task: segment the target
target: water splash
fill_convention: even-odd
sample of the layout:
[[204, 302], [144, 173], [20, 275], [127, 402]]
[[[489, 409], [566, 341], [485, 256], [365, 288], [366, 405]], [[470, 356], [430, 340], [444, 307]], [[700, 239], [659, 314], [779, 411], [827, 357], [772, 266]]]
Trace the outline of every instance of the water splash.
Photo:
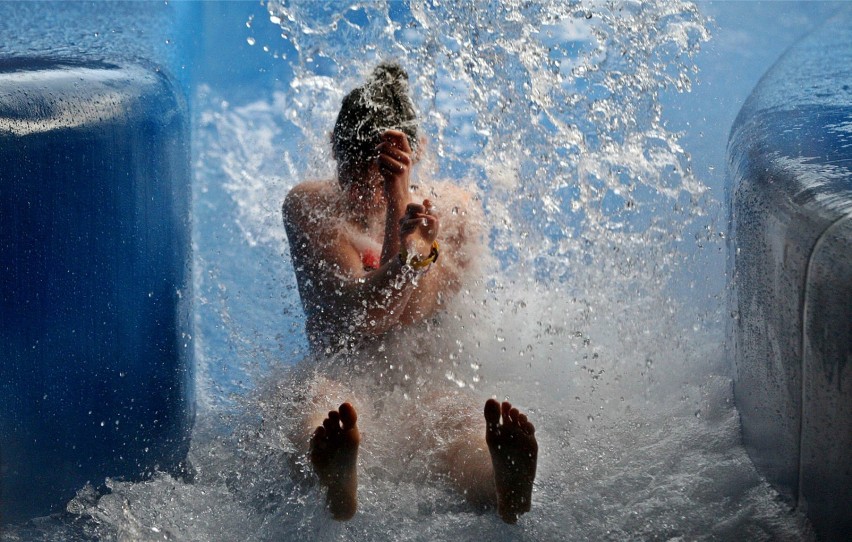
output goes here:
[[[543, 326], [584, 330], [592, 320], [604, 319], [621, 330], [623, 341], [647, 341], [652, 334], [644, 314], [658, 314], [660, 334], [671, 332], [685, 320], [672, 282], [692, 280], [686, 264], [695, 249], [683, 240], [704, 211], [706, 188], [690, 171], [689, 157], [678, 143], [679, 135], [665, 128], [659, 97], [664, 91], [689, 91], [694, 68], [690, 59], [709, 36], [705, 20], [692, 3], [485, 2], [461, 5], [433, 2], [317, 3], [268, 2], [271, 23], [278, 25], [290, 53], [282, 55], [294, 73], [286, 89], [274, 90], [272, 97], [237, 108], [215, 107], [206, 119], [217, 130], [213, 141], [228, 173], [225, 186], [237, 207], [237, 224], [249, 245], [264, 244], [288, 257], [276, 207], [290, 187], [304, 179], [334, 177], [328, 135], [345, 91], [359, 83], [381, 58], [395, 57], [410, 70], [414, 93], [429, 139], [426, 159], [417, 172], [421, 179], [443, 179], [472, 188], [483, 202], [490, 231], [489, 243], [498, 263], [484, 273], [491, 277], [487, 296], [517, 313], [532, 315], [540, 308], [526, 302], [556, 289], [572, 308]], [[482, 312], [482, 300], [468, 294], [468, 307], [456, 311], [457, 320]], [[477, 352], [488, 331], [461, 339], [468, 352]], [[498, 356], [519, 361], [522, 355], [500, 348]], [[475, 323], [481, 329], [500, 327], [486, 317]]]
[[[741, 445], [718, 333], [681, 330], [669, 282], [684, 259], [682, 237], [702, 211], [703, 184], [691, 174], [687, 155], [664, 123], [658, 96], [669, 89], [688, 91], [693, 68], [690, 58], [708, 36], [704, 19], [690, 2], [507, 2], [447, 3], [429, 1], [359, 3], [269, 2], [270, 22], [281, 27], [284, 58], [294, 73], [289, 85], [248, 104], [227, 105], [210, 89], [199, 92], [200, 201], [207, 205], [220, 183], [232, 206], [212, 211], [252, 252], [248, 259], [211, 249], [202, 266], [205, 325], [227, 329], [228, 345], [209, 349], [206, 363], [243, 365], [262, 384], [238, 402], [242, 409], [206, 411], [194, 436], [191, 459], [200, 471], [193, 485], [162, 475], [142, 484], [111, 482], [112, 494], [96, 499], [84, 492], [68, 506], [86, 537], [104, 539], [304, 539], [353, 540], [483, 538], [498, 540], [727, 539], [796, 539], [808, 534], [753, 469]], [[365, 443], [360, 513], [348, 524], [329, 523], [318, 491], [299, 487], [289, 475], [300, 468], [291, 431], [300, 396], [310, 394], [310, 385], [293, 385], [290, 372], [268, 374], [268, 360], [296, 361], [303, 354], [287, 350], [299, 329], [271, 342], [260, 342], [257, 329], [270, 329], [263, 317], [280, 326], [280, 309], [258, 311], [258, 298], [240, 299], [241, 287], [297, 314], [298, 304], [278, 207], [288, 189], [303, 179], [334, 176], [327, 136], [345, 90], [359, 83], [380, 58], [398, 57], [409, 70], [431, 149], [419, 175], [468, 185], [481, 196], [491, 228], [489, 240], [498, 264], [450, 310], [435, 353], [450, 384], [521, 402], [538, 424], [542, 455], [533, 509], [519, 529], [508, 531], [498, 518], [473, 512], [443, 484], [403, 478], [405, 472], [428, 470], [428, 454], [415, 455], [392, 435], [395, 426], [377, 423]], [[388, 410], [411, 411], [410, 387], [401, 386], [384, 396]], [[247, 278], [263, 272], [275, 277], [257, 288], [246, 286]], [[243, 304], [262, 316], [241, 320], [233, 316]], [[225, 284], [228, 273], [245, 281]]]
[[581, 280], [589, 274], [566, 272], [616, 247], [632, 259], [620, 272], [661, 274], [671, 258], [654, 247], [675, 241], [691, 217], [701, 212], [697, 203], [706, 189], [691, 173], [687, 155], [663, 123], [659, 95], [670, 89], [689, 91], [693, 67], [690, 58], [709, 36], [704, 19], [689, 2], [480, 2], [459, 4], [425, 1], [328, 4], [319, 9], [314, 2], [268, 2], [269, 13], [295, 51], [286, 117], [299, 127], [307, 157], [300, 167], [310, 175], [331, 176], [325, 134], [333, 122], [344, 89], [353, 87], [380, 58], [398, 57], [414, 76], [414, 93], [424, 119], [434, 160], [423, 173], [477, 185], [482, 190], [491, 225], [493, 246], [504, 260], [533, 263], [540, 278]]

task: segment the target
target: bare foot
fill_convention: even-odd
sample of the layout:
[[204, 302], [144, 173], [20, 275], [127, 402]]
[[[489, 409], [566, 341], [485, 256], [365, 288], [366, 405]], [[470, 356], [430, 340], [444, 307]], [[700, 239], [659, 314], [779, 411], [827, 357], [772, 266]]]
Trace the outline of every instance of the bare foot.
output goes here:
[[327, 503], [334, 519], [346, 521], [355, 515], [357, 504], [357, 454], [360, 441], [360, 434], [356, 425], [357, 413], [350, 403], [343, 403], [337, 411], [330, 411], [322, 426], [317, 427], [310, 441], [310, 459], [322, 485], [327, 488]]
[[502, 519], [508, 523], [516, 523], [520, 515], [530, 510], [532, 489], [536, 471], [538, 446], [534, 434], [535, 428], [525, 415], [521, 413], [508, 402], [499, 403], [493, 399], [489, 399], [485, 405], [484, 413], [486, 421], [486, 441], [491, 455], [498, 501], [498, 512]]

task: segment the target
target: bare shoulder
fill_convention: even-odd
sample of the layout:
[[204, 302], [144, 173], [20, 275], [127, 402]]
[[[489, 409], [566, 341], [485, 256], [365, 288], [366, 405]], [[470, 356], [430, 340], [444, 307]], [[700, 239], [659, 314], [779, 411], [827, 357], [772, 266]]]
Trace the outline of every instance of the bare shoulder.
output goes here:
[[326, 214], [335, 200], [336, 190], [332, 181], [312, 181], [303, 182], [293, 187], [288, 193], [283, 203], [282, 210], [285, 223], [294, 225], [303, 224], [318, 215]]

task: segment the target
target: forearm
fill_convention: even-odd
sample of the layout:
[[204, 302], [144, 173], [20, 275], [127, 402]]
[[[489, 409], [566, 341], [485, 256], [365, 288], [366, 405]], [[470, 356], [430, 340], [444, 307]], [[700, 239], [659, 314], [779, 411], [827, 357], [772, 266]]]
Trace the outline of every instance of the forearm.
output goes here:
[[396, 260], [401, 248], [399, 235], [400, 221], [403, 217], [407, 206], [410, 201], [410, 196], [406, 198], [407, 195], [398, 194], [396, 195], [388, 195], [388, 202], [385, 220], [385, 230], [381, 258], [380, 260], [382, 264], [386, 264], [394, 260]]
[[398, 324], [416, 286], [413, 280], [415, 274], [411, 269], [403, 266], [396, 256], [376, 270], [361, 278], [350, 281], [337, 290], [339, 297], [333, 305], [343, 308], [340, 325], [350, 328], [352, 332], [374, 334], [382, 334]]

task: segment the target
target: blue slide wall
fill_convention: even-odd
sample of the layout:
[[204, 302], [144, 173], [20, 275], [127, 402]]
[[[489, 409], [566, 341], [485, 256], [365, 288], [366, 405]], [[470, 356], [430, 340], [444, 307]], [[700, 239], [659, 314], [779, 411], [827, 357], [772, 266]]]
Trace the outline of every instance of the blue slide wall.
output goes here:
[[852, 532], [852, 300], [852, 9], [847, 8], [793, 47], [767, 72], [743, 107], [731, 131], [728, 150], [728, 170], [731, 213], [730, 258], [730, 305], [733, 318], [728, 336], [735, 369], [735, 398], [741, 415], [744, 443], [756, 465], [780, 491], [807, 513], [822, 538], [839, 541]]
[[138, 63], [32, 56], [0, 57], [0, 345], [0, 518], [10, 523], [60, 510], [86, 482], [102, 486], [105, 477], [142, 478], [157, 469], [183, 474], [194, 410], [190, 301], [191, 297], [189, 132], [187, 108], [181, 92], [159, 68]]

